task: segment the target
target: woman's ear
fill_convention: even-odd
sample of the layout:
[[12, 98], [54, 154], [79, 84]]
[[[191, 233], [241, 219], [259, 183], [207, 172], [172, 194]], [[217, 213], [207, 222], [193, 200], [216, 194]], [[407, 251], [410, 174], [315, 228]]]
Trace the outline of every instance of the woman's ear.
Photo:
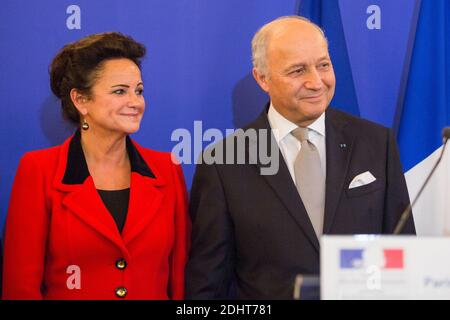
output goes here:
[[75, 107], [81, 115], [86, 116], [88, 112], [87, 106], [87, 102], [89, 101], [88, 97], [77, 89], [73, 88], [70, 92], [70, 96], [71, 100]]

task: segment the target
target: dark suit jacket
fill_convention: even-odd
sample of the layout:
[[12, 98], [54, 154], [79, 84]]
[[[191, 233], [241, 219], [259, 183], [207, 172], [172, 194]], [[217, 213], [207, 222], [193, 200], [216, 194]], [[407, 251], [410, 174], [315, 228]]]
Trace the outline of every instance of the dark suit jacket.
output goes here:
[[[282, 156], [279, 153], [280, 165], [278, 173], [274, 175], [260, 175], [261, 164], [201, 164], [197, 165], [191, 192], [190, 214], [193, 221], [192, 248], [186, 276], [186, 297], [197, 299], [221, 299], [229, 297], [241, 299], [292, 299], [294, 280], [297, 274], [319, 274], [319, 242], [300, 197]], [[390, 130], [370, 122], [329, 108], [326, 112], [326, 201], [323, 234], [391, 234], [402, 211], [410, 202], [395, 140]], [[375, 182], [353, 189], [348, 188], [353, 177], [369, 170], [376, 178]], [[266, 111], [245, 129], [270, 129]], [[411, 217], [402, 232], [411, 234], [415, 233], [414, 223]], [[250, 140], [246, 151], [255, 142]], [[215, 147], [220, 149], [224, 144]]]
[[[132, 169], [128, 212], [124, 228], [121, 235], [112, 216], [103, 203], [90, 176], [83, 153], [78, 132], [73, 138], [69, 138], [64, 144], [51, 148], [27, 153], [21, 161], [15, 178], [7, 217], [4, 258], [3, 299], [117, 299], [116, 288], [123, 287], [128, 290], [126, 299], [182, 299], [184, 292], [184, 271], [187, 258], [190, 234], [190, 221], [187, 211], [187, 196], [181, 167], [172, 162], [170, 154], [143, 148], [127, 137], [127, 149]], [[71, 273], [67, 271], [69, 266], [79, 266], [80, 288], [68, 288]], [[124, 269], [116, 264], [123, 258], [127, 263]]]

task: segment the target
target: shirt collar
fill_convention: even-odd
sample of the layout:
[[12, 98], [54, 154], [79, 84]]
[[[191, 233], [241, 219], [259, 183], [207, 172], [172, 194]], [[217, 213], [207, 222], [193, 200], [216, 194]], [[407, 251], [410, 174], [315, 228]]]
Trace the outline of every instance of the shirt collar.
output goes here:
[[[90, 175], [84, 154], [81, 144], [81, 134], [80, 130], [77, 130], [69, 144], [66, 168], [62, 183], [67, 184], [82, 184]], [[131, 171], [147, 177], [156, 178], [152, 171], [134, 145], [131, 139], [127, 135], [126, 140], [126, 147], [129, 158], [130, 159]]]
[[[275, 131], [274, 134], [277, 143], [282, 140], [295, 129], [298, 127], [296, 124], [290, 121], [280, 114], [275, 108], [271, 102], [269, 107], [268, 114], [268, 118], [271, 128]], [[311, 130], [325, 137], [325, 112], [323, 112], [319, 118], [318, 118], [312, 123], [307, 127]]]
[[319, 118], [318, 118], [312, 123], [308, 126], [308, 128], [316, 133], [320, 134], [320, 135], [325, 137], [325, 112], [323, 112]]

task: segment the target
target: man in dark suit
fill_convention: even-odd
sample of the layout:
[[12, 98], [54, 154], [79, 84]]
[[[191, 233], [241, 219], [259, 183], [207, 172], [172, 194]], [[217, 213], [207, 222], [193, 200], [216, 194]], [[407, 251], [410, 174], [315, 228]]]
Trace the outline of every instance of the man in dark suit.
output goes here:
[[[395, 140], [390, 130], [365, 120], [328, 108], [335, 90], [335, 78], [326, 39], [318, 26], [300, 17], [281, 17], [262, 27], [255, 35], [252, 42], [254, 76], [261, 88], [269, 94], [270, 102], [262, 113], [244, 132], [269, 132], [269, 136], [248, 134], [244, 149], [228, 148], [230, 141], [239, 141], [239, 134], [235, 134], [208, 151], [209, 155], [230, 155], [234, 161], [243, 151], [247, 162], [243, 164], [215, 161], [197, 165], [191, 193], [190, 210], [193, 222], [191, 255], [186, 270], [186, 297], [196, 299], [291, 299], [296, 274], [319, 274], [319, 239], [322, 234], [391, 234], [402, 211], [410, 203]], [[277, 147], [275, 153], [271, 152], [272, 159], [279, 159], [275, 172], [267, 174], [260, 153], [255, 155], [254, 150], [260, 150], [264, 143]], [[411, 217], [402, 233], [415, 234], [414, 223]]]

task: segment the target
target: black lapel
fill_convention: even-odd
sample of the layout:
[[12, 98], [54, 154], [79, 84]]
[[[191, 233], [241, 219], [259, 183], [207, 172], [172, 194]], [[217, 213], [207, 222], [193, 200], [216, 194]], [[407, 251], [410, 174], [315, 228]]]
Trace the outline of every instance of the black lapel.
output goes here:
[[[262, 175], [263, 179], [268, 183], [296, 222], [306, 235], [315, 249], [319, 252], [319, 242], [304, 206], [299, 195], [280, 150], [277, 148], [279, 163], [279, 168], [278, 173], [271, 175]], [[271, 128], [267, 116], [268, 106], [265, 110], [254, 122], [244, 129], [255, 129], [257, 130], [264, 129], [271, 133], [265, 137], [269, 140], [266, 141], [269, 146], [273, 144], [277, 146], [276, 140], [271, 132]], [[257, 161], [259, 173], [264, 166], [258, 161]], [[250, 143], [258, 143], [260, 136], [258, 135], [257, 141], [251, 140]]]
[[326, 191], [325, 212], [323, 233], [326, 234], [330, 232], [338, 203], [344, 188], [345, 177], [347, 176], [353, 145], [354, 145], [355, 135], [351, 134], [347, 127], [348, 119], [343, 113], [330, 109], [326, 111], [325, 123], [326, 129]]
[[[69, 144], [66, 169], [61, 183], [66, 184], [73, 185], [76, 184], [82, 184], [90, 175], [84, 154], [81, 144], [81, 132], [78, 128]], [[126, 140], [126, 147], [130, 162], [132, 172], [136, 172], [144, 176], [152, 178], [156, 178], [151, 169], [140, 154], [130, 138], [127, 135]]]
[[68, 151], [66, 168], [62, 182], [64, 184], [74, 185], [75, 184], [82, 184], [90, 176], [88, 168], [82, 148], [81, 143], [81, 133], [78, 129], [73, 136], [70, 142]]

